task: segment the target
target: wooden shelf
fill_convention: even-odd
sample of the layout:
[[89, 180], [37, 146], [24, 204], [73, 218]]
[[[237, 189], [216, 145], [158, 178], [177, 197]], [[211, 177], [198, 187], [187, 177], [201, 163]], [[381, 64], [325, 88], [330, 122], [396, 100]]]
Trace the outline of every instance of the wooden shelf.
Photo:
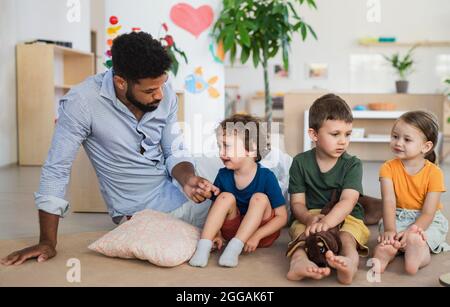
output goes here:
[[403, 114], [407, 112], [408, 111], [353, 111], [353, 117], [356, 119], [396, 119], [403, 115]]
[[70, 55], [79, 57], [81, 56], [85, 56], [90, 58], [95, 56], [93, 55], [95, 54], [88, 52], [82, 51], [70, 48], [69, 48], [56, 45], [53, 46], [56, 53], [61, 53], [65, 55]]
[[[51, 44], [35, 43], [37, 44], [18, 44], [16, 52], [17, 64], [17, 86], [18, 134], [19, 164], [25, 166], [41, 166], [46, 160], [53, 133], [58, 100], [74, 86], [94, 74], [94, 55], [88, 52], [84, 52]], [[39, 98], [37, 102], [35, 97]]]
[[358, 41], [358, 44], [362, 46], [371, 47], [369, 46], [378, 47], [411, 47], [415, 46], [428, 47], [450, 47], [450, 41], [428, 41], [406, 42], [362, 42]]
[[367, 138], [351, 138], [350, 142], [359, 143], [388, 143], [391, 141], [390, 137], [382, 138], [369, 138], [365, 137]]
[[55, 87], [55, 89], [69, 90], [73, 87], [72, 85], [62, 84], [63, 85], [59, 84], [56, 84]]

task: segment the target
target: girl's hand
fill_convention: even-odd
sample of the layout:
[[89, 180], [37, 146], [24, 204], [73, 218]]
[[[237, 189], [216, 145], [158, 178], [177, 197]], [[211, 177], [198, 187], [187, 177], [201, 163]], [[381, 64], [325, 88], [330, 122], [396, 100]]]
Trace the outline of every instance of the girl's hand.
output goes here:
[[394, 231], [385, 231], [384, 233], [379, 235], [378, 239], [378, 243], [381, 243], [387, 245], [392, 245], [397, 241], [396, 237], [397, 233]]
[[408, 236], [412, 234], [419, 234], [424, 241], [426, 241], [426, 235], [423, 229], [419, 228], [417, 225], [413, 224], [405, 231], [398, 233], [396, 237], [396, 240], [399, 240], [402, 245], [402, 247], [405, 247]]
[[251, 253], [255, 251], [259, 244], [260, 240], [258, 237], [253, 235], [246, 243], [244, 247], [244, 251], [248, 253]]

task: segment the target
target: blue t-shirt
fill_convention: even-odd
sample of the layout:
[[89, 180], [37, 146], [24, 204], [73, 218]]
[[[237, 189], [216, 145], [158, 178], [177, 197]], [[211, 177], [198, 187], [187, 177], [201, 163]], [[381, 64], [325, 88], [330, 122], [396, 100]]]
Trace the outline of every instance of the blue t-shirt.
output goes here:
[[[278, 208], [286, 203], [277, 179], [273, 172], [267, 168], [263, 167], [258, 162], [257, 167], [257, 171], [255, 176], [251, 183], [245, 188], [243, 190], [239, 190], [236, 186], [234, 175], [234, 171], [226, 168], [221, 168], [214, 182], [214, 185], [219, 188], [221, 192], [228, 192], [234, 195], [236, 199], [238, 208], [241, 215], [245, 215], [248, 209], [251, 197], [256, 193], [264, 193], [268, 198], [273, 209]], [[212, 200], [215, 201], [217, 197], [213, 195]]]

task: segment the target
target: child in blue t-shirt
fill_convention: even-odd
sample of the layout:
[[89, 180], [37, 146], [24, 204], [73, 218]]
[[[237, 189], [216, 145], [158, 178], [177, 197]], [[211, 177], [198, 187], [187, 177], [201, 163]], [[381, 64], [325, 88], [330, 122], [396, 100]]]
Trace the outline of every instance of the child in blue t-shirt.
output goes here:
[[257, 247], [270, 247], [279, 236], [281, 228], [287, 224], [287, 215], [286, 202], [276, 177], [269, 169], [263, 167], [258, 163], [267, 148], [267, 137], [264, 132], [263, 125], [258, 119], [247, 115], [236, 115], [221, 122], [216, 132], [220, 151], [220, 157], [225, 166], [219, 172], [213, 184], [221, 190], [218, 196], [211, 195], [213, 202], [210, 210], [195, 253], [189, 263], [192, 266], [203, 267], [207, 265], [210, 253], [214, 244], [220, 251], [224, 240], [229, 241], [219, 260], [219, 265], [227, 267], [237, 267], [238, 259], [243, 250], [250, 253], [255, 251]]

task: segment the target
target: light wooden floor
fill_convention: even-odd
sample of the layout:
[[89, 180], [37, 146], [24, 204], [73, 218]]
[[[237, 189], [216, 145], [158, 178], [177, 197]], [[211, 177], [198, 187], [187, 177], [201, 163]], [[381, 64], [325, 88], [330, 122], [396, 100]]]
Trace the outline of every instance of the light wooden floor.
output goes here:
[[[0, 168], [0, 239], [12, 239], [37, 236], [39, 233], [37, 215], [34, 203], [34, 198], [33, 193], [38, 189], [40, 173], [40, 167], [28, 167], [8, 166], [10, 167]], [[113, 229], [114, 225], [107, 214], [81, 214], [73, 213], [60, 222], [60, 234], [66, 234], [84, 232], [92, 232]], [[363, 185], [366, 194], [379, 197], [378, 170], [381, 163], [366, 162], [364, 165], [364, 174]], [[444, 193], [442, 199], [445, 205], [444, 211], [447, 217], [450, 217], [450, 193]], [[450, 164], [444, 164], [441, 167], [446, 175], [446, 185], [450, 190]]]
[[[114, 226], [107, 214], [71, 214], [61, 222], [58, 250], [58, 256], [47, 263], [37, 265], [33, 260], [20, 267], [0, 267], [0, 286], [148, 286], [187, 286], [192, 287], [215, 286], [335, 286], [339, 285], [333, 276], [321, 281], [289, 282], [285, 276], [289, 266], [289, 260], [284, 256], [288, 240], [287, 229], [283, 229], [283, 234], [271, 248], [259, 250], [251, 255], [242, 256], [239, 267], [232, 270], [219, 267], [217, 263], [218, 254], [214, 252], [207, 269], [193, 268], [186, 264], [170, 269], [156, 267], [144, 261], [107, 258], [88, 250], [87, 246]], [[0, 257], [14, 250], [20, 249], [35, 243], [38, 232], [36, 210], [34, 206], [33, 193], [38, 187], [40, 168], [23, 168], [17, 166], [0, 169]], [[370, 283], [366, 276], [369, 269], [366, 265], [367, 259], [361, 259], [359, 270], [352, 286], [439, 286], [438, 279], [441, 274], [450, 272], [450, 253], [443, 253], [432, 257], [432, 263], [413, 277], [404, 274], [402, 257], [398, 257], [383, 276], [380, 283]], [[378, 171], [380, 163], [364, 163], [364, 187], [367, 195], [379, 196]], [[67, 259], [78, 258], [82, 264], [82, 284], [71, 284], [66, 281]], [[450, 198], [447, 192], [443, 197], [445, 216], [450, 217]], [[369, 247], [374, 247], [377, 233], [375, 226], [371, 226], [372, 233]], [[442, 167], [446, 174], [450, 174], [450, 164]], [[450, 175], [446, 179], [446, 185], [450, 188]]]

